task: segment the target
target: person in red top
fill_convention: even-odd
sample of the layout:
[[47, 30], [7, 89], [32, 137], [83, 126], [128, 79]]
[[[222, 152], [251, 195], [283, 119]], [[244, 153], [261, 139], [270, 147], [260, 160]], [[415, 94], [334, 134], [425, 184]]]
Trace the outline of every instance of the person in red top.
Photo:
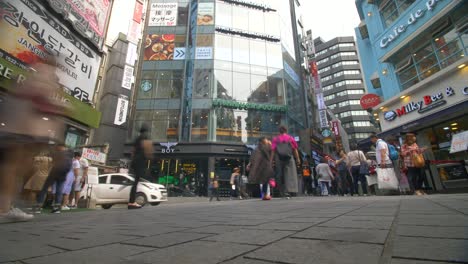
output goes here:
[[427, 148], [420, 148], [416, 142], [416, 138], [415, 134], [411, 133], [407, 133], [405, 137], [405, 141], [401, 148], [401, 154], [404, 160], [404, 166], [407, 170], [407, 175], [411, 191], [417, 195], [421, 195], [425, 194], [422, 188], [422, 184], [424, 180], [423, 177], [422, 168], [419, 168], [414, 165], [412, 157], [415, 154], [420, 154], [424, 152]]
[[[287, 134], [287, 128], [283, 126], [279, 126], [279, 135], [272, 139], [272, 154], [270, 158], [271, 164], [275, 160], [276, 173], [281, 195], [283, 197], [290, 198], [290, 193], [298, 193], [298, 183], [296, 165], [299, 166], [300, 162], [298, 151], [298, 147], [297, 143], [292, 136]], [[294, 162], [293, 155], [297, 161]]]

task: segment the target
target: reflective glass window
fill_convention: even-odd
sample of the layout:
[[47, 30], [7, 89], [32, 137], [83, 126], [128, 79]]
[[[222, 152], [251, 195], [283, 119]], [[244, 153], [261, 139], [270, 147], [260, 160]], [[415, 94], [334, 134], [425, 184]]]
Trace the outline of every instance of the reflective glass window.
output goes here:
[[217, 3], [216, 1], [216, 17], [215, 21], [216, 25], [222, 26], [225, 27], [232, 27], [232, 5], [218, 1]]
[[258, 75], [251, 75], [251, 88], [252, 92], [248, 101], [259, 102], [265, 103], [269, 101], [268, 98], [269, 94], [268, 91], [267, 78], [266, 76]]
[[262, 41], [250, 40], [250, 64], [257, 65], [266, 66], [266, 52], [265, 41]]
[[242, 38], [234, 37], [231, 39], [233, 40], [232, 45], [233, 51], [232, 49], [233, 55], [232, 60], [235, 62], [242, 63], [246, 63], [246, 64], [250, 63], [249, 54], [250, 54], [249, 49], [249, 41], [250, 40]]
[[250, 78], [250, 74], [244, 73], [233, 72], [233, 95], [234, 99], [240, 101], [244, 101], [245, 103], [249, 97], [251, 92], [250, 85], [251, 85]]
[[191, 140], [193, 142], [202, 142], [207, 141], [208, 131], [208, 124], [209, 112], [211, 112], [207, 109], [193, 109], [192, 112], [192, 119]]
[[215, 70], [215, 82], [217, 89], [217, 97], [221, 99], [232, 99], [232, 91], [233, 87], [232, 72], [230, 71], [219, 70]]
[[194, 80], [193, 97], [196, 98], [210, 98], [211, 92], [211, 84], [212, 70], [210, 69], [197, 69], [199, 70], [194, 70]]
[[233, 14], [233, 19], [234, 17], [232, 24], [233, 24], [233, 28], [242, 30], [249, 31], [249, 16], [248, 9], [244, 7], [240, 6], [234, 6], [236, 5], [232, 6]]
[[224, 35], [219, 34], [215, 34], [215, 59], [220, 60], [232, 61], [232, 51], [233, 53], [232, 46], [232, 37]]

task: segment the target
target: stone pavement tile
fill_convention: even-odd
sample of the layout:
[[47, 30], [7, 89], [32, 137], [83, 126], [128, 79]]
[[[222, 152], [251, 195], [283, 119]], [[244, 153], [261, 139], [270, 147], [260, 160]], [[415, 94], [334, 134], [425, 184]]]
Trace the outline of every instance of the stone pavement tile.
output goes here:
[[210, 236], [209, 234], [189, 233], [185, 233], [179, 232], [181, 233], [175, 233], [165, 234], [148, 237], [140, 238], [123, 242], [121, 243], [126, 244], [140, 246], [145, 246], [150, 247], [161, 248], [170, 246], [182, 243], [196, 240]]
[[213, 236], [202, 240], [226, 242], [246, 244], [265, 245], [274, 241], [278, 240], [287, 236], [293, 234], [293, 232], [285, 231], [261, 230], [253, 230], [244, 229], [240, 230]]
[[327, 222], [321, 224], [318, 226], [331, 227], [353, 228], [374, 229], [390, 229], [392, 222], [386, 221], [368, 221], [360, 220], [334, 219]]
[[271, 222], [269, 223], [263, 224], [256, 226], [246, 226], [243, 228], [248, 229], [269, 230], [279, 230], [292, 231], [296, 231], [305, 229], [314, 225], [314, 223], [291, 223], [275, 222]]
[[332, 219], [329, 217], [306, 217], [292, 217], [290, 218], [282, 219], [278, 220], [278, 222], [285, 223], [308, 223], [315, 224], [326, 221]]
[[242, 257], [241, 257], [225, 262], [222, 263], [224, 264], [274, 264], [274, 262], [265, 261], [257, 260], [250, 259]]
[[200, 227], [202, 228], [188, 229], [181, 232], [185, 232], [194, 233], [213, 234], [220, 234], [235, 231], [239, 230], [243, 227], [241, 226], [237, 226], [217, 225], [211, 225], [213, 226]]
[[393, 256], [395, 257], [408, 258], [412, 258], [453, 262], [468, 262], [468, 240], [450, 239], [424, 238], [397, 236], [394, 241]]
[[188, 230], [188, 228], [180, 228], [164, 226], [157, 226], [142, 228], [136, 226], [135, 229], [117, 229], [113, 232], [117, 234], [128, 236], [139, 236], [144, 237], [157, 235], [169, 233], [179, 231]]
[[442, 262], [436, 261], [438, 262], [428, 261], [424, 261], [409, 259], [404, 259], [394, 258], [391, 260], [391, 264], [451, 264], [448, 262]]
[[298, 233], [291, 237], [295, 238], [319, 239], [324, 240], [346, 241], [355, 242], [362, 242], [371, 243], [384, 244], [389, 230], [365, 229], [339, 228], [324, 227], [313, 227]]
[[449, 238], [468, 239], [468, 227], [458, 227], [436, 226], [425, 226], [405, 225], [401, 225], [397, 227], [397, 234], [401, 236], [417, 236], [421, 237], [444, 238]]
[[345, 215], [337, 218], [336, 219], [348, 220], [357, 221], [375, 221], [394, 222], [392, 221], [396, 218], [393, 216], [375, 216], [357, 215]]
[[367, 264], [373, 264], [378, 263], [383, 246], [379, 245], [345, 242], [313, 240], [284, 239], [250, 253], [245, 256], [247, 257], [259, 260], [296, 264], [315, 263], [329, 263], [352, 264], [356, 263]]
[[395, 216], [397, 212], [396, 210], [389, 210], [391, 211], [383, 210], [357, 210], [345, 215], [363, 216]]
[[458, 215], [454, 216], [450, 215], [403, 215], [399, 217], [398, 225], [416, 225], [437, 226], [468, 226], [468, 216]]
[[63, 250], [46, 245], [47, 241], [43, 241], [42, 243], [35, 242], [32, 247], [30, 240], [19, 241], [15, 242], [8, 242], [2, 240], [0, 243], [0, 262], [12, 261], [17, 260], [34, 257], [63, 252]]
[[122, 235], [111, 233], [103, 233], [85, 234], [87, 235], [79, 234], [75, 234], [71, 233], [65, 238], [61, 238], [50, 241], [48, 244], [55, 247], [70, 250], [75, 250], [110, 244], [132, 239], [137, 237], [131, 237], [126, 235]]
[[399, 215], [456, 215], [458, 214], [454, 211], [450, 210], [400, 210]]
[[70, 251], [66, 252], [32, 259], [24, 260], [23, 261], [28, 264], [39, 264], [62, 263], [117, 263], [125, 257], [152, 250], [154, 250], [150, 248], [140, 247], [128, 245], [113, 244], [109, 245], [74, 251]]
[[219, 242], [199, 241], [195, 241], [188, 243], [140, 254], [136, 256], [128, 257], [126, 259], [128, 263], [140, 263], [175, 264], [192, 263], [215, 264], [235, 257], [258, 248], [255, 246]]
[[256, 220], [254, 219], [247, 219], [235, 220], [227, 223], [223, 223], [226, 225], [239, 226], [254, 226], [262, 224], [269, 222], [269, 220], [267, 220], [263, 218], [263, 219]]
[[219, 224], [219, 222], [206, 222], [190, 221], [186, 220], [182, 221], [180, 219], [176, 219], [170, 224], [166, 224], [171, 227], [184, 228], [195, 228], [207, 226], [217, 224]]

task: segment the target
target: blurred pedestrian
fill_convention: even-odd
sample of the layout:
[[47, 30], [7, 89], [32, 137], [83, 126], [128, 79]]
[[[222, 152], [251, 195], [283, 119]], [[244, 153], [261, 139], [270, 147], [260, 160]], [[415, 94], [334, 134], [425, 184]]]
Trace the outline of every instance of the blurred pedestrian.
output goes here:
[[257, 147], [251, 156], [249, 164], [247, 166], [249, 173], [249, 182], [255, 184], [259, 184], [262, 186], [261, 195], [263, 200], [271, 200], [271, 196], [268, 194], [269, 182], [274, 176], [274, 171], [271, 164], [271, 143], [265, 136], [259, 139]]
[[33, 209], [34, 213], [40, 213], [44, 203], [49, 187], [54, 188], [52, 192], [55, 196], [55, 202], [53, 206], [52, 213], [60, 213], [62, 208], [64, 186], [68, 177], [70, 182], [70, 178], [69, 174], [72, 169], [72, 159], [71, 155], [67, 149], [64, 144], [57, 144], [55, 151], [52, 156], [53, 160], [53, 165], [51, 170], [41, 190], [36, 199], [37, 205]]
[[352, 180], [350, 179], [350, 175], [348, 165], [348, 158], [346, 153], [343, 149], [338, 152], [338, 158], [336, 161], [336, 166], [338, 173], [337, 179], [338, 185], [338, 194], [342, 196], [345, 195], [353, 194]]
[[425, 148], [420, 148], [416, 142], [416, 135], [413, 133], [407, 133], [405, 137], [405, 141], [401, 148], [401, 154], [404, 160], [404, 164], [407, 172], [407, 175], [411, 191], [418, 195], [424, 195], [425, 193], [422, 189], [422, 185], [424, 180], [422, 167], [424, 166], [424, 159], [421, 154], [427, 149]]
[[74, 192], [72, 196], [70, 196], [69, 202], [70, 206], [68, 206], [72, 209], [73, 209], [77, 208], [81, 193], [83, 187], [86, 182], [86, 180], [88, 176], [89, 162], [84, 157], [83, 159], [81, 153], [77, 152], [76, 151], [75, 156], [78, 158], [80, 167], [78, 175], [75, 180], [74, 185], [73, 192]]
[[377, 163], [375, 160], [375, 152], [367, 152], [366, 155], [367, 160], [369, 167], [369, 173], [366, 177], [370, 196], [371, 195], [377, 195], [377, 183], [378, 185], [377, 176]]
[[[298, 147], [297, 143], [292, 136], [287, 134], [287, 128], [284, 126], [279, 126], [279, 135], [273, 138], [272, 143], [272, 154], [270, 158], [272, 165], [274, 160], [275, 168], [277, 177], [277, 182], [279, 186], [280, 194], [281, 196], [289, 199], [292, 194], [297, 194], [298, 190], [297, 168], [300, 164], [300, 160], [298, 152]], [[296, 160], [295, 162], [294, 157]]]
[[303, 163], [302, 170], [302, 175], [303, 187], [304, 185], [303, 191], [305, 195], [311, 195], [313, 194], [312, 185], [312, 178], [310, 166], [308, 161], [306, 161]]
[[233, 170], [233, 172], [231, 175], [230, 181], [231, 187], [231, 199], [237, 197], [242, 200], [242, 196], [240, 192], [240, 188], [241, 180], [240, 178], [241, 176], [239, 167], [235, 167]]
[[42, 149], [46, 148], [53, 134], [60, 135], [63, 130], [63, 122], [58, 121], [57, 116], [63, 113], [64, 107], [56, 98], [61, 88], [56, 75], [55, 61], [52, 57], [44, 63], [30, 65], [31, 71], [24, 76], [25, 81], [20, 81], [0, 103], [0, 138], [0, 217], [16, 220], [30, 220], [33, 216], [13, 207], [13, 197], [17, 195], [18, 185], [26, 183], [32, 175], [33, 159]]
[[318, 180], [320, 187], [322, 196], [329, 196], [331, 193], [331, 183], [334, 178], [334, 176], [329, 165], [327, 160], [326, 159], [322, 159], [321, 163], [320, 163], [315, 167], [318, 176]]
[[136, 139], [133, 145], [133, 155], [131, 164], [132, 170], [133, 168], [135, 178], [130, 192], [130, 196], [128, 205], [128, 209], [140, 209], [142, 206], [135, 202], [136, 196], [137, 188], [140, 178], [144, 178], [145, 174], [148, 164], [149, 159], [151, 159], [153, 154], [153, 142], [149, 138], [147, 134], [149, 130], [147, 124], [142, 124], [139, 135]]
[[352, 151], [348, 153], [347, 158], [348, 156], [348, 166], [350, 169], [353, 179], [353, 193], [359, 196], [359, 182], [361, 185], [362, 191], [364, 196], [367, 196], [368, 192], [367, 191], [367, 180], [365, 176], [368, 174], [368, 169], [366, 173], [362, 168], [366, 167], [368, 168], [367, 159], [362, 151], [358, 149], [357, 143], [351, 146]]
[[47, 178], [52, 167], [52, 158], [43, 153], [33, 158], [33, 167], [34, 171], [33, 175], [25, 185], [24, 188], [27, 192], [27, 197], [25, 198], [29, 201], [36, 201], [37, 196], [41, 190]]
[[219, 194], [219, 178], [216, 174], [210, 181], [209, 187], [210, 191], [210, 197], [209, 201], [211, 202], [214, 197], [216, 196], [216, 200], [219, 201], [220, 201]]

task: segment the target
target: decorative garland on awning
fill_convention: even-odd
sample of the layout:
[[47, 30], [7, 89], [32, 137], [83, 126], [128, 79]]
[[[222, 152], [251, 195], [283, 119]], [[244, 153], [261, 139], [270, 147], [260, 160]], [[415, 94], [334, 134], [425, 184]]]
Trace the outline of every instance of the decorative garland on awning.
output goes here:
[[260, 39], [272, 42], [279, 42], [280, 40], [281, 39], [275, 36], [264, 34], [252, 32], [241, 30], [230, 28], [217, 26], [215, 31], [226, 34], [241, 36], [247, 38]]
[[258, 111], [275, 112], [280, 112], [284, 113], [287, 112], [288, 108], [286, 105], [261, 104], [232, 101], [233, 100], [214, 99], [212, 103], [212, 107], [214, 108], [218, 107], [223, 108], [235, 109], [244, 110], [254, 110]]
[[264, 12], [275, 12], [278, 11], [274, 9], [269, 6], [264, 4], [260, 4], [248, 1], [240, 0], [220, 0], [231, 4], [237, 5], [244, 6], [249, 8], [261, 10]]

